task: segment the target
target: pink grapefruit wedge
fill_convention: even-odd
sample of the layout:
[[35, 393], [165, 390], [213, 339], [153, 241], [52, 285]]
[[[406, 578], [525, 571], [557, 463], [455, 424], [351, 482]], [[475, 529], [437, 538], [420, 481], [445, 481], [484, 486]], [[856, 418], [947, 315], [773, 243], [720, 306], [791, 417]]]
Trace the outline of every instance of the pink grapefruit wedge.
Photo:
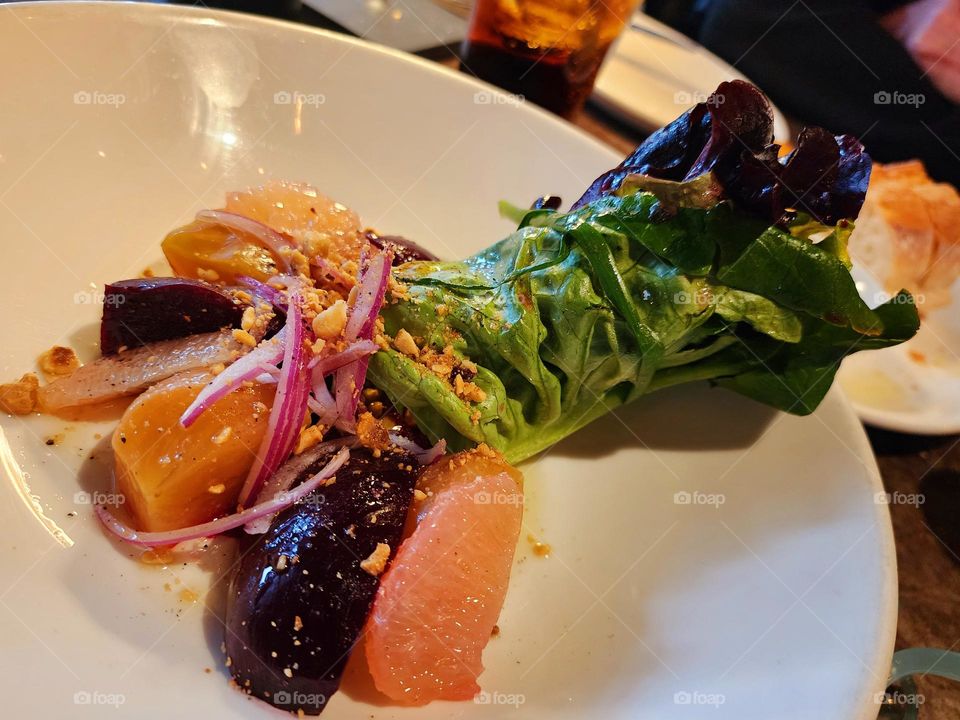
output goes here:
[[438, 699], [467, 700], [480, 691], [477, 679], [483, 670], [481, 654], [492, 634], [505, 597], [522, 518], [522, 476], [486, 447], [440, 460], [425, 472], [418, 487], [425, 493], [416, 529], [401, 545], [388, 571], [384, 573], [368, 623], [365, 646], [369, 667], [377, 689], [399, 703], [418, 705]]

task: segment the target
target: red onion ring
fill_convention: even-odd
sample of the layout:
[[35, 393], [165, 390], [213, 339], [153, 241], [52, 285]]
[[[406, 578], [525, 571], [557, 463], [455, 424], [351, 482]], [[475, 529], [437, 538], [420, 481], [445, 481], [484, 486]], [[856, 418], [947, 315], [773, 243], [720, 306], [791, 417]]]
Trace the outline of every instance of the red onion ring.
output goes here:
[[[352, 294], [344, 336], [348, 342], [360, 339], [372, 340], [376, 319], [383, 303], [392, 264], [392, 253], [387, 251], [378, 254], [368, 261], [366, 257], [362, 258], [358, 284]], [[364, 357], [336, 371], [334, 387], [337, 410], [337, 426], [351, 433], [355, 426], [355, 416], [369, 361], [369, 357]]]
[[[267, 481], [256, 499], [255, 504], [260, 504], [276, 497], [289, 490], [300, 474], [322, 455], [335, 448], [353, 448], [359, 443], [356, 437], [346, 437], [323, 442], [304, 452], [287, 460]], [[274, 515], [265, 515], [246, 524], [243, 529], [249, 534], [262, 534], [268, 530]], [[342, 461], [336, 462], [334, 457], [322, 470], [328, 479], [347, 461], [345, 456]]]
[[144, 547], [154, 547], [172, 545], [202, 537], [211, 537], [239, 527], [263, 517], [274, 514], [294, 504], [317, 488], [349, 459], [349, 448], [342, 448], [322, 470], [289, 492], [283, 492], [267, 501], [237, 513], [202, 524], [176, 530], [157, 532], [141, 532], [133, 529], [116, 519], [104, 505], [95, 505], [95, 514], [108, 530], [125, 541]]
[[421, 447], [416, 443], [408, 438], [396, 432], [389, 432], [389, 440], [398, 447], [408, 452], [415, 457], [419, 464], [426, 466], [431, 464], [444, 455], [446, 450], [446, 442], [443, 438], [430, 448], [425, 449]]
[[319, 357], [310, 361], [308, 367], [324, 376], [363, 357], [370, 355], [379, 350], [379, 346], [371, 340], [358, 340], [348, 345], [343, 351], [323, 357]]
[[202, 210], [196, 214], [196, 220], [217, 224], [234, 231], [242, 233], [251, 237], [260, 245], [273, 255], [278, 267], [286, 273], [291, 273], [292, 269], [288, 260], [281, 249], [294, 247], [293, 243], [269, 226], [242, 215], [222, 210]]
[[320, 256], [315, 256], [310, 260], [310, 264], [320, 269], [321, 273], [327, 276], [336, 283], [347, 289], [353, 288], [356, 283], [355, 280], [343, 272], [326, 259]]
[[248, 353], [238, 359], [211, 380], [201, 391], [180, 417], [180, 424], [187, 429], [201, 414], [217, 401], [239, 387], [243, 381], [254, 379], [265, 371], [264, 365], [273, 366], [283, 358], [285, 350], [285, 338], [288, 333], [285, 326], [273, 338], [264, 341]]
[[271, 305], [275, 308], [286, 311], [287, 303], [279, 290], [267, 284], [253, 278], [246, 276], [237, 276], [236, 280], [238, 284], [250, 290], [253, 295]]
[[308, 399], [308, 405], [312, 411], [318, 416], [318, 422], [323, 425], [329, 427], [333, 425], [337, 418], [337, 409], [335, 400], [328, 387], [325, 379], [321, 374], [314, 371], [312, 377], [312, 389], [313, 397]]
[[264, 483], [272, 474], [290, 455], [300, 430], [307, 407], [308, 386], [306, 372], [308, 352], [305, 348], [305, 330], [302, 315], [302, 290], [296, 285], [289, 290], [289, 303], [285, 328], [287, 340], [284, 347], [283, 361], [274, 402], [270, 413], [267, 430], [239, 497], [239, 505], [243, 507], [256, 497]]

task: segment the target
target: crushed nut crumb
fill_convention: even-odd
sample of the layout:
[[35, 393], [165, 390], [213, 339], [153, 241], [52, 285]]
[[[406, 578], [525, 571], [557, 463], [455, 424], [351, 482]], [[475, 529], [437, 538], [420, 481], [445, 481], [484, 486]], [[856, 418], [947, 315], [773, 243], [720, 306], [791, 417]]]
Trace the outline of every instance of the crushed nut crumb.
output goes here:
[[325, 429], [323, 425], [317, 424], [305, 428], [300, 432], [294, 452], [297, 455], [318, 444], [323, 438]]
[[364, 560], [360, 564], [361, 569], [373, 576], [379, 576], [384, 570], [390, 555], [391, 549], [389, 545], [385, 543], [378, 543], [374, 551]]
[[312, 323], [312, 329], [317, 337], [324, 340], [330, 340], [338, 338], [342, 333], [346, 323], [347, 315], [347, 304], [342, 300], [338, 300], [332, 305], [316, 315]]
[[386, 428], [369, 412], [362, 413], [357, 421], [356, 434], [361, 444], [368, 448], [381, 451], [390, 447], [390, 443], [389, 434]]
[[0, 384], [0, 408], [5, 412], [17, 415], [26, 415], [32, 412], [37, 406], [37, 393], [40, 382], [34, 373], [26, 373], [17, 381], [12, 383]]
[[76, 354], [71, 348], [60, 346], [53, 346], [38, 358], [38, 363], [41, 370], [48, 379], [62, 377], [70, 374], [80, 367], [80, 363]]
[[258, 344], [256, 340], [248, 331], [241, 329], [234, 329], [231, 334], [235, 340], [241, 344], [250, 347], [254, 347]]
[[414, 339], [406, 329], [399, 329], [394, 340], [394, 345], [401, 353], [414, 358], [418, 356], [420, 351]]
[[256, 321], [256, 310], [252, 307], [247, 307], [244, 311], [241, 320], [241, 328], [245, 331], [249, 331], [253, 328]]

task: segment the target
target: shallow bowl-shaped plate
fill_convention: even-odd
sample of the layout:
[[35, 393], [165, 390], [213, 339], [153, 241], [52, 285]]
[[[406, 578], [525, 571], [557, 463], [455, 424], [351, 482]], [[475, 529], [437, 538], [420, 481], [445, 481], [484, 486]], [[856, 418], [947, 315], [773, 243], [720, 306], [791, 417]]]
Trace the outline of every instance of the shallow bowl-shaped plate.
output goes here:
[[[0, 370], [7, 379], [31, 368], [40, 349], [69, 342], [88, 359], [95, 354], [98, 289], [106, 281], [135, 275], [160, 258], [158, 243], [165, 230], [220, 202], [224, 191], [275, 177], [312, 181], [381, 230], [405, 234], [447, 256], [463, 256], [510, 231], [495, 209], [501, 197], [522, 204], [545, 192], [571, 199], [619, 158], [566, 124], [442, 68], [341, 37], [256, 18], [156, 5], [60, 5], [47, 3], [0, 8], [0, 62], [7, 68], [0, 122], [0, 278], [6, 315]], [[887, 507], [874, 499], [881, 486], [864, 434], [842, 397], [833, 393], [812, 418], [787, 417], [722, 391], [696, 386], [655, 395], [594, 425], [527, 465], [529, 509], [499, 636], [488, 645], [479, 701], [407, 710], [382, 704], [353, 676], [325, 713], [328, 718], [724, 718], [849, 720], [871, 716], [889, 666], [895, 622], [895, 569]], [[90, 499], [109, 487], [108, 423], [2, 418], [3, 542], [0, 548], [1, 688], [9, 717], [224, 717], [280, 717], [228, 686], [220, 652], [219, 594], [206, 592], [218, 567], [146, 566], [105, 538], [91, 514]], [[534, 555], [528, 535], [552, 546], [549, 558]]]

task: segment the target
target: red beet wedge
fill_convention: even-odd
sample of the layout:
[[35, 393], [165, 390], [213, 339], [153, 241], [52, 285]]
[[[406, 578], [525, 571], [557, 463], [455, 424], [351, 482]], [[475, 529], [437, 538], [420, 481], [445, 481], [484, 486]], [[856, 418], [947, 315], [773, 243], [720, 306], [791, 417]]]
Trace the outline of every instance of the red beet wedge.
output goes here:
[[245, 306], [226, 291], [214, 285], [197, 280], [173, 277], [122, 280], [105, 286], [100, 344], [102, 355], [114, 354], [122, 347], [137, 347], [156, 341], [178, 338], [194, 334], [212, 332], [225, 327], [238, 326]]
[[[245, 549], [228, 593], [226, 647], [229, 667], [238, 686], [251, 695], [292, 713], [319, 714], [338, 687], [344, 667], [368, 616], [378, 586], [380, 573], [400, 542], [415, 483], [415, 463], [407, 453], [385, 450], [378, 459], [363, 447], [355, 449], [333, 484], [324, 486], [280, 514], [266, 533]], [[315, 460], [302, 474], [306, 478], [327, 464], [328, 455]]]

